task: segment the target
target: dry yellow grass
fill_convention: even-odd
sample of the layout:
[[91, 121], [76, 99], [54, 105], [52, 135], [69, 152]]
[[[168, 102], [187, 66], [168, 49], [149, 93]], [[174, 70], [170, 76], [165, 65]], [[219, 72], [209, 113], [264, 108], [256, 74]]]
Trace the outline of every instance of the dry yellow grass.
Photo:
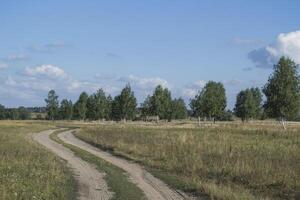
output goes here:
[[196, 128], [197, 124], [177, 123], [166, 126], [148, 124], [138, 125], [102, 125], [83, 128], [77, 135], [79, 138], [98, 146], [142, 163], [148, 167], [157, 175], [169, 183], [184, 190], [212, 198], [223, 199], [294, 199], [300, 187], [300, 125], [290, 123], [288, 131], [283, 131], [279, 125], [273, 122], [263, 123], [257, 122], [248, 124], [244, 124], [236, 123], [219, 123], [215, 125], [207, 125], [203, 128]]

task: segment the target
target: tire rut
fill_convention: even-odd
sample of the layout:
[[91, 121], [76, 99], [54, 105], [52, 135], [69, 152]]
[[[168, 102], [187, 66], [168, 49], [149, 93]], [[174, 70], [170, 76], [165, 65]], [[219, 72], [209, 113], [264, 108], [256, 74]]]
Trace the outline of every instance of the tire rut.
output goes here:
[[72, 133], [72, 131], [66, 131], [57, 135], [58, 137], [66, 143], [76, 146], [98, 157], [103, 159], [120, 168], [127, 172], [130, 180], [138, 186], [144, 193], [147, 199], [152, 200], [173, 200], [194, 199], [181, 192], [178, 192], [168, 187], [165, 183], [160, 180], [156, 178], [144, 169], [144, 168], [137, 164], [118, 157], [114, 156], [107, 152], [101, 150], [75, 137]]
[[112, 198], [113, 193], [109, 191], [108, 187], [104, 179], [105, 173], [101, 173], [93, 166], [74, 155], [72, 151], [60, 144], [50, 139], [49, 135], [55, 131], [52, 130], [47, 130], [34, 135], [33, 134], [33, 139], [47, 148], [56, 154], [63, 159], [67, 161], [68, 165], [72, 168], [75, 175], [75, 180], [77, 181], [79, 192], [79, 200], [107, 200]]

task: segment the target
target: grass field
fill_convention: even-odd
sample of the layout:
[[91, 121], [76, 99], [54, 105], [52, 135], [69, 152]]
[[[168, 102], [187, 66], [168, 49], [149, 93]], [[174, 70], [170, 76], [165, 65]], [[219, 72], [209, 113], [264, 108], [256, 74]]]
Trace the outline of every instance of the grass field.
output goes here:
[[29, 134], [43, 130], [53, 128], [53, 126], [47, 123], [31, 122], [7, 121], [0, 121], [0, 199], [7, 200], [22, 199], [26, 200], [33, 199], [62, 200], [71, 199], [75, 199], [75, 189], [76, 187], [70, 170], [66, 166], [64, 162], [42, 147], [34, 142], [32, 140]]
[[300, 187], [300, 125], [289, 125], [288, 131], [283, 131], [278, 124], [245, 124], [234, 123], [232, 124], [218, 124], [207, 127], [200, 128], [184, 125], [170, 126], [104, 125], [92, 126], [83, 128], [76, 136], [101, 148], [134, 160], [143, 164], [157, 176], [173, 186], [196, 195], [216, 199], [295, 199]]

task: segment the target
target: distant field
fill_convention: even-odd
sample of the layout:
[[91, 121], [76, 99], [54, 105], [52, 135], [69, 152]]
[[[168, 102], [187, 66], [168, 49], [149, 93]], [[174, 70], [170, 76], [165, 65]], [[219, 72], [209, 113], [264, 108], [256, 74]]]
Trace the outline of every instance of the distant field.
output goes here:
[[31, 140], [29, 133], [32, 133], [47, 129], [54, 128], [47, 123], [11, 121], [0, 121], [0, 199], [6, 200], [17, 199], [38, 199], [57, 200], [74, 199], [75, 192], [73, 179], [71, 173], [62, 160], [50, 153], [39, 145]]
[[201, 196], [218, 199], [295, 199], [300, 187], [300, 124], [290, 124], [287, 131], [283, 131], [279, 124], [272, 122], [267, 123], [252, 123], [244, 125], [240, 123], [229, 123], [209, 124], [201, 128], [186, 123], [165, 126], [143, 125], [91, 125], [82, 129], [76, 136], [99, 147], [142, 163], [150, 169], [154, 174], [173, 186]]

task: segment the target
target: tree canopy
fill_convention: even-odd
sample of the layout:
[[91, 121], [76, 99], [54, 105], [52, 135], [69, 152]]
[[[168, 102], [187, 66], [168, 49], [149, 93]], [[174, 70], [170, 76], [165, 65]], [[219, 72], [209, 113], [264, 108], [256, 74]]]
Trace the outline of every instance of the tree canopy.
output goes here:
[[60, 118], [65, 120], [69, 120], [72, 119], [73, 113], [73, 104], [71, 100], [64, 99], [61, 101], [60, 108], [60, 112], [59, 110], [60, 116]]
[[159, 116], [160, 119], [166, 119], [171, 120], [172, 118], [172, 108], [173, 104], [172, 100], [171, 93], [167, 88], [164, 88], [160, 85], [158, 85], [154, 90], [152, 96], [148, 96], [142, 105], [142, 111], [148, 115], [157, 116]]
[[262, 90], [266, 97], [266, 101], [264, 105], [265, 110], [269, 117], [273, 117], [282, 119], [292, 119], [298, 115], [299, 111], [300, 93], [299, 80], [299, 76], [297, 72], [297, 66], [294, 61], [289, 58], [285, 57], [281, 57], [278, 63], [274, 66], [274, 70], [273, 74], [269, 78], [267, 83]]
[[85, 120], [86, 118], [87, 106], [88, 94], [86, 92], [82, 92], [79, 97], [79, 98], [75, 104], [74, 105], [74, 117], [81, 120]]
[[183, 119], [187, 118], [187, 110], [184, 100], [181, 98], [177, 98], [179, 99], [174, 99], [172, 102], [172, 118], [177, 119]]
[[214, 119], [221, 118], [224, 112], [225, 112], [226, 104], [226, 99], [225, 90], [223, 84], [219, 82], [209, 81], [205, 86], [200, 93], [196, 95], [194, 99], [192, 99], [190, 104], [193, 111], [196, 116], [207, 117], [211, 119], [212, 118]]
[[112, 115], [113, 119], [120, 120], [131, 120], [135, 119], [136, 115], [137, 100], [136, 99], [134, 95], [134, 93], [131, 89], [130, 85], [128, 83], [122, 90], [120, 94], [115, 97], [112, 103]]
[[54, 90], [50, 90], [46, 99], [45, 100], [46, 104], [46, 108], [47, 114], [48, 119], [53, 120], [57, 119], [58, 113], [59, 104], [58, 100], [58, 96], [57, 96], [55, 91]]
[[262, 112], [261, 111], [261, 106], [262, 96], [260, 91], [259, 88], [252, 88], [244, 90], [243, 90], [238, 93], [234, 110], [237, 117], [240, 117], [243, 121], [247, 120], [251, 118], [259, 118]]

